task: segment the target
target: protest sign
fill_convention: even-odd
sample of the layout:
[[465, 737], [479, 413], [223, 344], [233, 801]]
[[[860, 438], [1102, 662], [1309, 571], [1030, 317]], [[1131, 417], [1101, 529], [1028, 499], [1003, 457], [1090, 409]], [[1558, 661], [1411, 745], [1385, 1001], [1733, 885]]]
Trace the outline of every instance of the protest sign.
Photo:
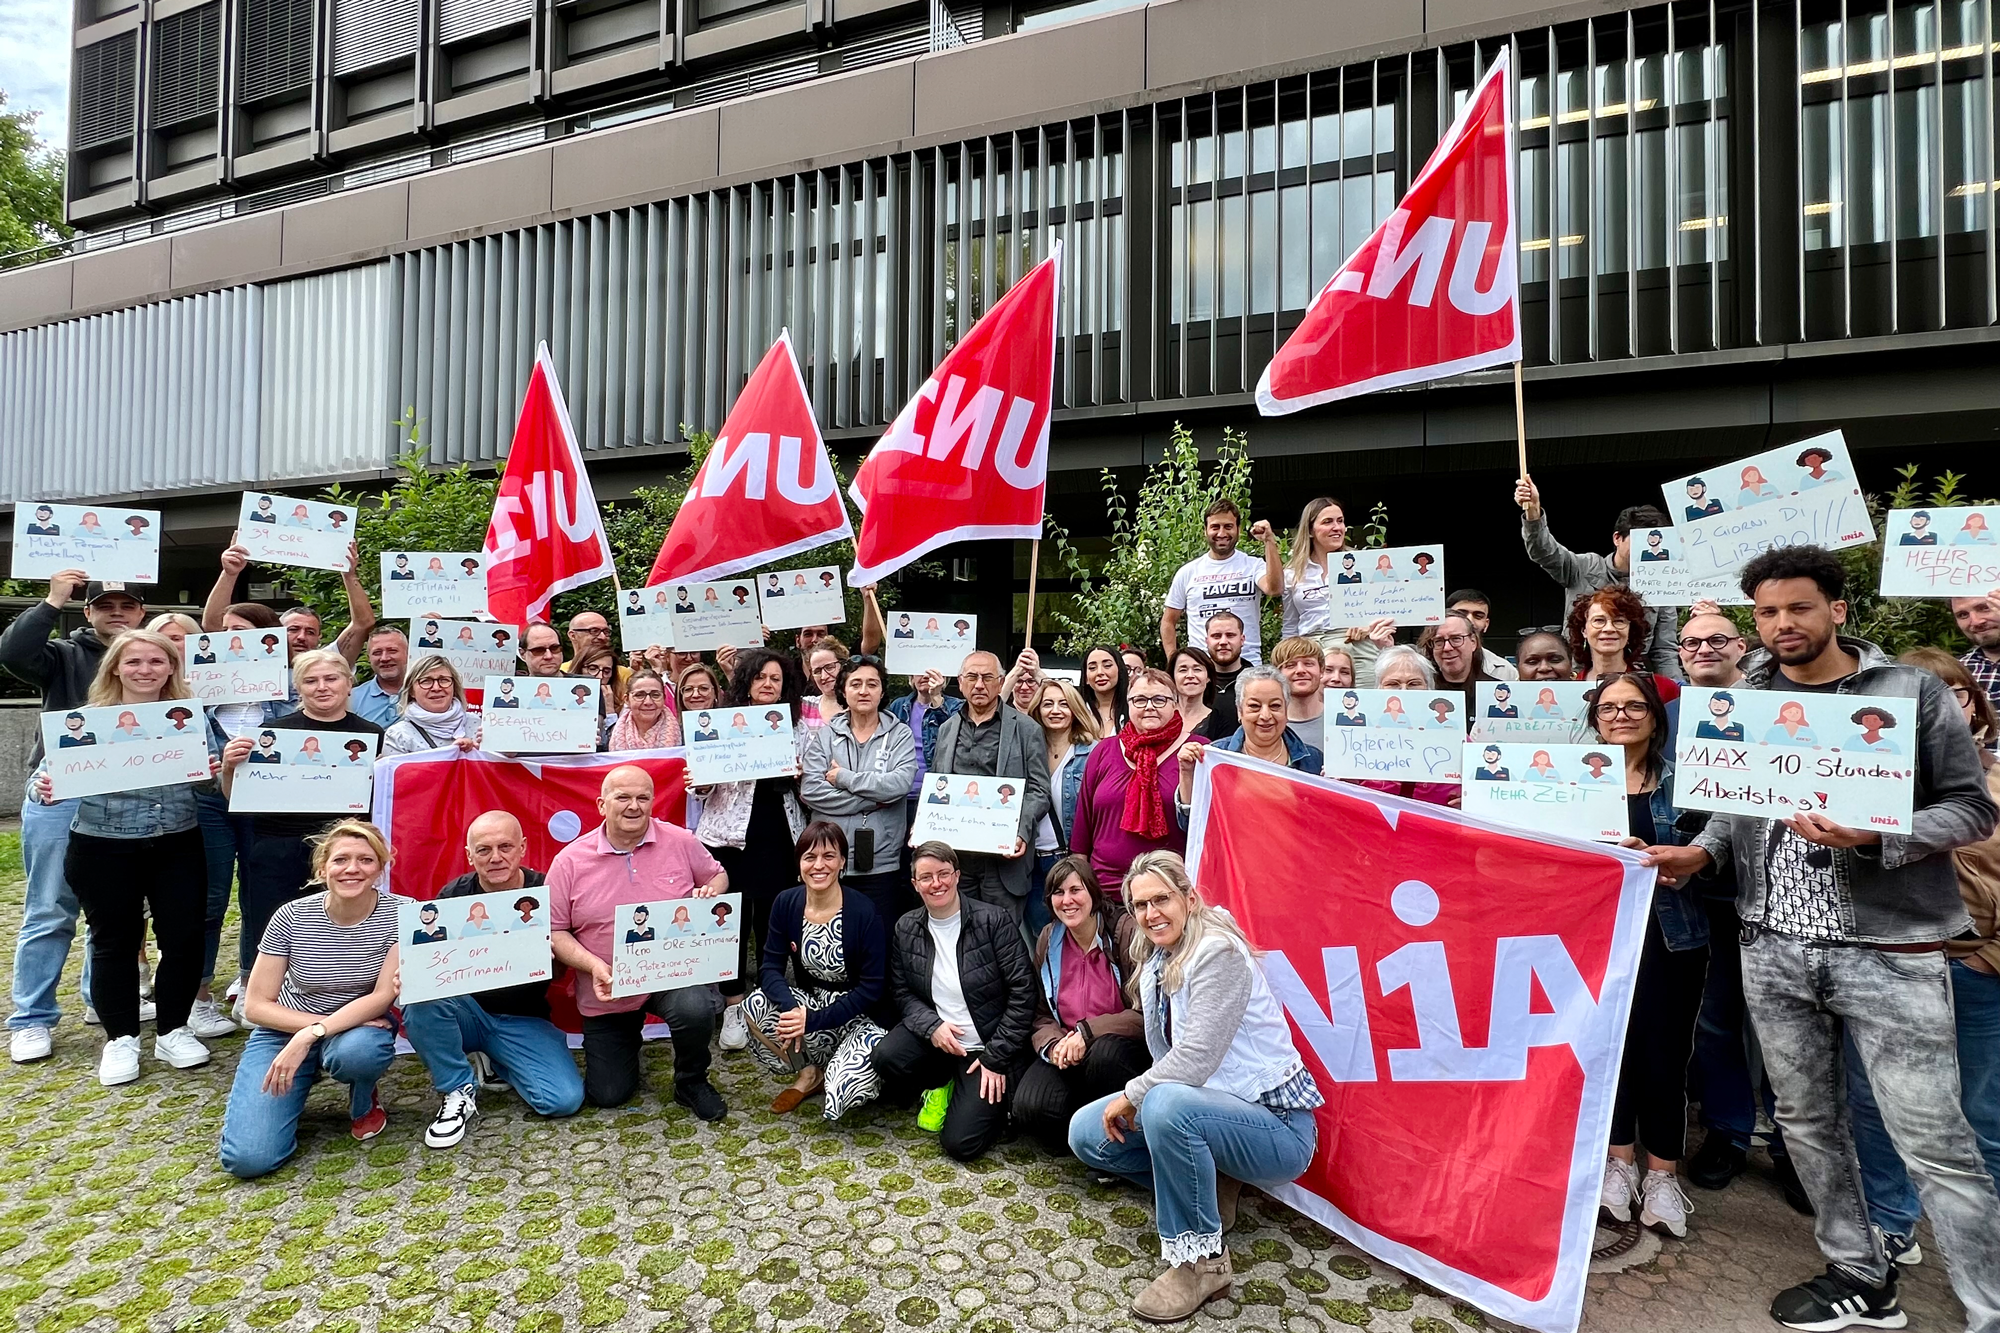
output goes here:
[[837, 566], [767, 572], [756, 577], [763, 626], [773, 630], [842, 623], [845, 616], [845, 604]]
[[1332, 566], [1328, 602], [1332, 624], [1354, 626], [1386, 618], [1400, 625], [1433, 625], [1441, 622], [1446, 607], [1442, 568], [1443, 547], [1433, 546], [1386, 548], [1341, 553]]
[[483, 552], [384, 552], [380, 556], [381, 588], [381, 615], [386, 619], [430, 617], [476, 617], [487, 613], [486, 556]]
[[753, 580], [748, 576], [717, 582], [681, 582], [673, 584], [669, 615], [673, 646], [684, 652], [710, 651], [724, 647], [756, 647], [762, 640]]
[[517, 668], [518, 631], [515, 627], [475, 621], [420, 618], [411, 621], [408, 634], [412, 663], [428, 653], [438, 653], [445, 657], [468, 685], [484, 676], [509, 674]]
[[2000, 542], [1996, 542], [1996, 529], [2000, 529], [2000, 507], [1969, 506], [1926, 509], [1899, 509], [1888, 512], [1882, 557], [1881, 594], [1896, 597], [1981, 597], [2000, 584]]
[[1632, 529], [1632, 560], [1629, 572], [1629, 586], [1650, 607], [1688, 606], [1703, 599], [1723, 605], [1747, 605], [1750, 600], [1741, 594], [1737, 570], [1733, 569], [1696, 574], [1694, 567], [1682, 557], [1684, 549], [1679, 528]]
[[211, 772], [207, 737], [199, 702], [182, 700], [42, 712], [40, 725], [54, 800], [207, 780]]
[[1472, 739], [1491, 741], [1534, 741], [1563, 743], [1593, 739], [1587, 697], [1595, 687], [1593, 682], [1565, 681], [1477, 682], [1471, 730]]
[[251, 754], [233, 771], [229, 807], [231, 813], [286, 813], [297, 812], [364, 813], [370, 809], [373, 763], [380, 740], [376, 735], [335, 730], [313, 731], [269, 728], [257, 730]]
[[547, 895], [540, 887], [427, 901], [398, 898], [401, 1005], [549, 980], [553, 973]]
[[353, 508], [247, 491], [242, 500], [236, 539], [254, 561], [268, 564], [346, 572], [355, 528]]
[[912, 845], [928, 841], [941, 841], [957, 850], [1010, 856], [1018, 842], [1021, 790], [1024, 784], [1019, 779], [934, 773], [925, 779], [911, 836]]
[[148, 584], [157, 583], [160, 551], [160, 511], [45, 503], [15, 504], [10, 575], [18, 579], [46, 580], [65, 570], [82, 569], [92, 580]]
[[1908, 834], [1911, 830], [1918, 730], [1917, 701], [1911, 698], [1685, 686], [1680, 697], [1674, 797], [1681, 807], [1781, 819], [1816, 810], [1840, 824], [1881, 833]]
[[649, 648], [673, 648], [672, 613], [674, 586], [662, 584], [627, 591], [618, 616], [620, 647], [623, 652], [642, 652]]
[[1334, 688], [1325, 690], [1323, 724], [1325, 774], [1330, 777], [1437, 782], [1460, 781], [1460, 752], [1466, 736], [1463, 696], [1456, 692]]
[[742, 913], [742, 894], [730, 893], [710, 898], [681, 897], [615, 907], [612, 940], [612, 995], [619, 998], [735, 979], [737, 971]]
[[187, 655], [187, 676], [193, 697], [206, 705], [287, 699], [290, 691], [289, 645], [283, 630], [227, 630], [190, 636], [183, 647]]
[[1466, 813], [1509, 826], [1587, 840], [1617, 842], [1629, 833], [1622, 747], [1599, 745], [1473, 741], [1464, 746], [1462, 765], [1464, 776], [1461, 807]]
[[[1581, 1314], [1619, 1070], [1655, 876], [1632, 850], [1492, 827], [1457, 813], [1207, 749], [1197, 770], [1186, 860], [1204, 902], [1227, 909], [1261, 954], [1260, 969], [1294, 1025], [1294, 1043], [1326, 1102], [1314, 1112], [1320, 1145], [1303, 1176], [1269, 1191], [1378, 1259], [1508, 1322], [1551, 1333], [1573, 1331]], [[1304, 878], [1272, 875], [1273, 866], [1303, 868]]]
[[1662, 486], [1666, 510], [1678, 525], [1679, 563], [1685, 567], [1689, 590], [1698, 596], [1714, 577], [1733, 574], [1751, 559], [1774, 546], [1817, 544], [1834, 550], [1874, 542], [1875, 536], [1842, 435], [1836, 431], [1749, 457], [1723, 467], [1669, 481]]
[[773, 777], [797, 777], [800, 771], [789, 705], [780, 704], [767, 706], [718, 707], [691, 712], [683, 717], [690, 780], [699, 785]]
[[595, 751], [599, 736], [600, 710], [599, 681], [592, 679], [484, 676], [479, 748], [510, 754], [557, 753], [585, 753]]
[[885, 661], [887, 671], [893, 675], [914, 675], [935, 669], [948, 679], [957, 677], [965, 656], [977, 649], [977, 615], [946, 612], [898, 612], [887, 616], [889, 631]]

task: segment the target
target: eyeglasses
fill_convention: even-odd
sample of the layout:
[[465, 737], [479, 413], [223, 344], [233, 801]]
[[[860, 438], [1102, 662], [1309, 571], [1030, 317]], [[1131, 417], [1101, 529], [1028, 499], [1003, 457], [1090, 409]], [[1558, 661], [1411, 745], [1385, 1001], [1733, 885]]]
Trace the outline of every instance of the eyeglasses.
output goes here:
[[526, 647], [522, 650], [526, 655], [536, 656], [548, 654], [558, 654], [562, 651], [561, 645], [547, 645]]
[[1515, 631], [1516, 637], [1525, 637], [1535, 634], [1550, 634], [1561, 635], [1564, 631], [1564, 626], [1560, 625], [1550, 624], [1548, 625], [1524, 626]]
[[1128, 696], [1128, 705], [1133, 708], [1167, 708], [1173, 706], [1174, 700], [1168, 696], [1150, 695], [1146, 696]]
[[1649, 715], [1650, 707], [1645, 701], [1629, 701], [1624, 703], [1610, 702], [1596, 704], [1594, 710], [1595, 716], [1602, 721], [1617, 718], [1635, 719]]
[[1721, 633], [1717, 633], [1704, 637], [1687, 637], [1679, 640], [1679, 646], [1682, 651], [1692, 653], [1705, 646], [1711, 650], [1720, 651], [1731, 643], [1739, 641], [1741, 636]]
[[837, 674], [841, 669], [841, 663], [835, 662], [812, 668], [812, 674], [815, 678], [831, 674]]
[[1949, 688], [1956, 701], [1962, 706], [1968, 704], [1971, 700], [1971, 691], [1964, 687], [1954, 685]]
[[987, 672], [966, 672], [959, 677], [962, 685], [997, 682], [1000, 678], [998, 674]]
[[572, 625], [568, 631], [572, 636], [585, 635], [608, 637], [610, 632], [608, 627], [583, 627]]
[[430, 689], [451, 689], [455, 683], [450, 676], [432, 675], [418, 679], [414, 683], [416, 687]]
[[664, 701], [664, 695], [662, 691], [647, 689], [636, 689], [629, 692], [627, 697], [631, 701]]
[[944, 883], [956, 875], [956, 870], [946, 869], [934, 872], [920, 873], [913, 876], [913, 883], [919, 887], [935, 885]]
[[1438, 645], [1456, 648], [1464, 646], [1475, 641], [1477, 636], [1464, 634], [1454, 634], [1450, 635], [1438, 635], [1433, 642]]

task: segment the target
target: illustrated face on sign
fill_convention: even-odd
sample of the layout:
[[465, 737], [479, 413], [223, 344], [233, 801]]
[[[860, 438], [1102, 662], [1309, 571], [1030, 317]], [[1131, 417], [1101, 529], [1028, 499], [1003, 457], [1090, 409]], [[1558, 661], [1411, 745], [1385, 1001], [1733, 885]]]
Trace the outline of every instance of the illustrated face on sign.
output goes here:
[[776, 711], [772, 711], [765, 714], [765, 718], [769, 732], [776, 733], [780, 731], [783, 720], [783, 713]]
[[[82, 714], [77, 712], [72, 712], [65, 716], [64, 727], [72, 737], [81, 734], [86, 724], [86, 720]], [[941, 779], [940, 788], [944, 784]]]
[[320, 754], [321, 748], [320, 743], [317, 737], [309, 735], [303, 739], [301, 746], [301, 755], [316, 757]]
[[535, 698], [539, 701], [546, 701], [552, 699], [552, 693], [549, 685], [545, 683], [537, 684], [535, 692]]
[[704, 590], [704, 601], [711, 605], [715, 605], [719, 604], [719, 599], [714, 588], [711, 587]]
[[1388, 573], [1393, 571], [1393, 561], [1391, 557], [1387, 555], [1383, 555], [1378, 557], [1376, 564], [1377, 571], [1383, 573]]
[[502, 697], [512, 697], [515, 690], [515, 681], [509, 677], [501, 681], [499, 687], [499, 692]]
[[768, 576], [768, 583], [771, 588], [775, 590], [780, 588], [780, 580], [777, 574], [772, 574]]
[[441, 576], [444, 572], [442, 562], [440, 558], [434, 557], [428, 561], [427, 568], [427, 572], [433, 574]]
[[36, 506], [35, 513], [36, 522], [44, 524], [49, 523], [53, 517], [52, 507], [45, 505]]
[[1399, 696], [1390, 694], [1384, 703], [1384, 712], [1394, 717], [1401, 718], [1404, 713], [1404, 708]]
[[1646, 539], [1649, 550], [1657, 552], [1663, 547], [1663, 534], [1658, 530], [1650, 530]]
[[572, 690], [575, 707], [587, 707], [589, 696], [589, 690], [587, 686], [575, 686]]
[[1708, 703], [1708, 708], [1712, 715], [1719, 721], [1726, 720], [1733, 710], [1733, 702], [1730, 696], [1725, 693], [1720, 693], [1710, 696]]
[[702, 712], [697, 715], [697, 726], [702, 729], [708, 729], [711, 725], [711, 715], [706, 712]]
[[397, 570], [407, 570], [409, 565], [409, 560], [407, 555], [399, 554], [394, 559], [394, 564]]
[[676, 926], [686, 926], [691, 925], [691, 915], [686, 905], [677, 905], [672, 916], [672, 924]]
[[479, 563], [477, 559], [467, 558], [461, 562], [463, 577], [476, 577], [479, 571]]
[[1544, 769], [1552, 767], [1552, 760], [1547, 750], [1536, 750], [1532, 756], [1531, 767]]
[[1504, 706], [1508, 703], [1511, 697], [1511, 690], [1506, 684], [1499, 684], [1494, 687], [1493, 696], [1496, 704]]
[[820, 576], [822, 588], [824, 590], [831, 590], [835, 585], [835, 575], [829, 571], [823, 571]]
[[731, 730], [739, 735], [747, 733], [748, 727], [744, 714], [737, 713], [732, 715], [730, 726]]
[[227, 651], [233, 655], [241, 655], [245, 649], [243, 639], [239, 636], [232, 636]]
[[475, 632], [471, 626], [462, 626], [457, 635], [458, 640], [468, 651], [475, 646]]
[[1495, 766], [1499, 763], [1501, 756], [1500, 750], [1494, 746], [1486, 746], [1482, 752], [1482, 761], [1488, 768]]
[[134, 515], [128, 517], [125, 521], [128, 527], [128, 535], [134, 539], [143, 537], [145, 530], [150, 526], [150, 522], [142, 516]]
[[747, 605], [749, 590], [745, 585], [734, 585], [731, 589], [731, 594], [736, 600], [737, 605], [741, 607]]
[[1780, 706], [1777, 717], [1778, 724], [1793, 729], [1807, 726], [1807, 718], [1803, 706], [1796, 701], [1788, 701]]
[[260, 496], [256, 503], [256, 511], [261, 515], [269, 516], [273, 514], [273, 502], [270, 496]]

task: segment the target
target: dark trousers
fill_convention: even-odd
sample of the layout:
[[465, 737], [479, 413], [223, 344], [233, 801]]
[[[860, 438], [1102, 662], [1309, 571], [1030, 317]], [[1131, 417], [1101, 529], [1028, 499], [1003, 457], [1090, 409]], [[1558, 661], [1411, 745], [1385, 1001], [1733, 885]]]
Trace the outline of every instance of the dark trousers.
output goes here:
[[950, 1159], [969, 1162], [983, 1155], [999, 1139], [1006, 1126], [1009, 1105], [1017, 1088], [1020, 1070], [1010, 1070], [1006, 1094], [999, 1103], [987, 1103], [980, 1095], [980, 1076], [969, 1068], [979, 1059], [979, 1052], [962, 1058], [940, 1050], [900, 1022], [875, 1047], [870, 1058], [883, 1085], [883, 1098], [906, 1106], [928, 1089], [952, 1083], [953, 1094], [940, 1135], [940, 1147]]
[[667, 1021], [674, 1050], [675, 1084], [705, 1082], [710, 1064], [709, 1044], [715, 1028], [713, 992], [709, 986], [693, 986], [649, 996], [645, 1008], [619, 1013], [581, 1016], [585, 1102], [595, 1106], [619, 1106], [630, 1100], [639, 1089], [643, 1029], [649, 1013]]
[[1669, 951], [1655, 916], [1649, 913], [1620, 1073], [1610, 1136], [1611, 1145], [1638, 1144], [1655, 1157], [1678, 1162], [1685, 1154], [1686, 1118], [1686, 1080], [1708, 967], [1709, 948]]
[[198, 828], [157, 837], [107, 838], [72, 832], [65, 855], [65, 876], [88, 920], [93, 980], [92, 998], [109, 1038], [140, 1035], [139, 952], [144, 941], [148, 908], [161, 955], [155, 979], [156, 1031], [163, 1034], [184, 1026], [201, 981], [206, 904], [206, 860]]
[[1012, 1114], [1017, 1129], [1034, 1135], [1052, 1156], [1069, 1154], [1069, 1125], [1074, 1112], [1083, 1105], [1123, 1091], [1128, 1082], [1151, 1066], [1150, 1056], [1143, 1042], [1124, 1036], [1103, 1036], [1090, 1043], [1082, 1060], [1067, 1069], [1059, 1069], [1038, 1057], [1023, 1072], [1013, 1101]]
[[228, 814], [226, 798], [217, 793], [197, 795], [199, 825], [205, 847], [207, 878], [207, 914], [202, 978], [205, 983], [213, 978], [231, 889], [236, 884], [249, 851], [254, 821], [254, 816]]
[[[914, 891], [909, 874], [893, 868], [887, 872], [844, 876], [842, 886], [861, 893], [868, 898], [884, 925], [885, 930], [893, 933], [894, 924], [903, 915], [921, 905]], [[878, 863], [882, 854], [878, 851]]]
[[[721, 994], [729, 1001], [738, 1001], [758, 981], [762, 944], [776, 896], [797, 882], [796, 868], [790, 860], [791, 842], [788, 836], [782, 845], [781, 855], [774, 856], [768, 846], [756, 850], [719, 847], [709, 849], [728, 875], [730, 890], [742, 894], [744, 916], [739, 929], [739, 965], [737, 978], [719, 983]], [[747, 837], [754, 838], [769, 832], [753, 824]]]
[[254, 964], [262, 935], [279, 906], [305, 895], [312, 876], [310, 843], [303, 837], [274, 837], [252, 833], [243, 858], [239, 889], [240, 926], [239, 966], [246, 980]]
[[[1700, 1103], [1699, 1119], [1709, 1134], [1746, 1152], [1752, 1145], [1759, 1105], [1774, 1116], [1775, 1101], [1758, 1059], [1753, 1086], [1752, 1035], [1744, 998], [1741, 954], [1736, 942], [1742, 926], [1733, 899], [1711, 897], [1703, 900], [1710, 925], [1712, 947], [1697, 1026], [1689, 1082], [1689, 1095]], [[1767, 1144], [1774, 1156], [1784, 1155], [1782, 1135], [1774, 1125]]]
[[1015, 897], [1002, 880], [1002, 869], [1007, 864], [1006, 859], [996, 855], [980, 853], [960, 853], [960, 892], [990, 904], [1006, 908], [1020, 921], [1026, 911], [1026, 896]]

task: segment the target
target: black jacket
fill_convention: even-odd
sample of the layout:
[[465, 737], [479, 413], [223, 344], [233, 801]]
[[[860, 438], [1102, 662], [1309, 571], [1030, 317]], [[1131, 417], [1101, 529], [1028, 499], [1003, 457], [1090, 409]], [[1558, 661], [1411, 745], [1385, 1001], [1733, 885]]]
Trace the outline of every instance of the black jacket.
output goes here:
[[764, 939], [760, 971], [760, 990], [781, 1013], [800, 1005], [791, 988], [793, 984], [842, 993], [840, 1000], [807, 1014], [806, 1031], [838, 1028], [864, 1012], [890, 1027], [898, 1016], [889, 1001], [886, 975], [888, 967], [886, 931], [869, 898], [853, 889], [842, 886], [841, 928], [845, 981], [831, 984], [809, 977], [799, 957], [807, 890], [801, 884], [779, 893], [772, 906]]
[[[551, 982], [541, 981], [480, 992], [472, 996], [487, 1013], [498, 1016], [520, 1016], [546, 1020], [551, 1015], [546, 993]], [[440, 899], [476, 896], [492, 891], [483, 887], [477, 874], [469, 872], [447, 883], [436, 896]], [[523, 892], [543, 887], [546, 877], [544, 872], [523, 866]], [[547, 907], [547, 894], [537, 893], [532, 895], [540, 899], [543, 907]]]
[[[0, 634], [0, 665], [23, 681], [42, 689], [44, 711], [65, 710], [83, 706], [106, 647], [93, 628], [82, 627], [63, 638], [52, 639], [49, 634], [57, 627], [61, 613], [43, 599], [20, 613]], [[43, 750], [38, 738], [30, 763], [39, 763]]]
[[[1003, 1072], [1013, 1069], [1027, 1057], [1038, 992], [1024, 938], [1013, 912], [961, 894], [958, 970], [966, 1005], [987, 1052], [980, 1062]], [[896, 923], [892, 951], [894, 991], [903, 1024], [927, 1040], [942, 1021], [933, 1007], [931, 986], [933, 941], [928, 930], [928, 910], [920, 907], [904, 914]]]

